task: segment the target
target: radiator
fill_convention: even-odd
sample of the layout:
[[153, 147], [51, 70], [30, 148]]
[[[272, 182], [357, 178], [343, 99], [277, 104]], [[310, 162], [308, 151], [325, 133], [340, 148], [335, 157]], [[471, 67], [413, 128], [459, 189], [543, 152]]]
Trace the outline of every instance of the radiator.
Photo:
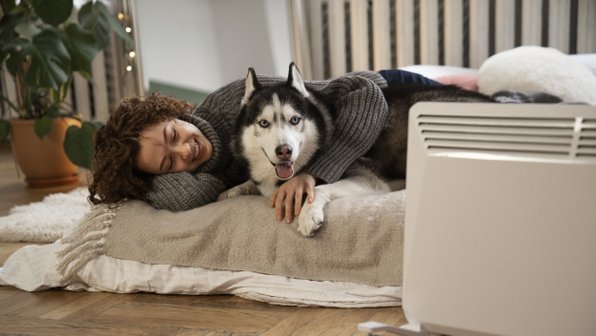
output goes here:
[[590, 0], [290, 0], [293, 56], [306, 79], [322, 79], [357, 70], [377, 70], [401, 67], [416, 64], [450, 65], [478, 68], [486, 58], [496, 53], [522, 45], [535, 45], [552, 47], [569, 54], [596, 52], [596, 1]]

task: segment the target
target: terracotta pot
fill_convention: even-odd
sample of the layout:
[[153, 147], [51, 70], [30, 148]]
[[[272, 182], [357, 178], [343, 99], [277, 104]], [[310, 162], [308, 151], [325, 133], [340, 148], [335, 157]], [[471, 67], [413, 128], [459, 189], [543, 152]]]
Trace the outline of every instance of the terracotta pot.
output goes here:
[[66, 131], [70, 125], [81, 125], [80, 121], [70, 118], [55, 118], [50, 133], [40, 140], [35, 133], [34, 128], [34, 120], [11, 119], [11, 142], [14, 156], [16, 161], [20, 168], [26, 176], [26, 181], [29, 187], [45, 187], [61, 185], [76, 184], [80, 182], [77, 166], [72, 163], [66, 155], [63, 147]]

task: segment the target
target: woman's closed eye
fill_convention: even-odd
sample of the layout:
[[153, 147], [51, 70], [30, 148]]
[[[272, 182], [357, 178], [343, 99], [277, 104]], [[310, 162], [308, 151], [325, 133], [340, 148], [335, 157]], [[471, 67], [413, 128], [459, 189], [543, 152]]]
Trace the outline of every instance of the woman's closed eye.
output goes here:
[[175, 128], [173, 127], [172, 126], [171, 137], [171, 143], [174, 144], [177, 138], [177, 133]]
[[170, 155], [168, 161], [169, 159], [169, 162], [167, 166], [168, 167], [167, 171], [171, 171], [173, 169], [174, 165], [174, 160], [173, 156]]
[[[175, 145], [178, 135], [178, 134], [175, 127], [171, 125], [170, 130], [170, 143], [171, 145]], [[167, 163], [165, 166], [167, 167], [166, 171], [171, 171], [174, 167], [175, 159], [173, 155], [169, 155], [167, 159]]]

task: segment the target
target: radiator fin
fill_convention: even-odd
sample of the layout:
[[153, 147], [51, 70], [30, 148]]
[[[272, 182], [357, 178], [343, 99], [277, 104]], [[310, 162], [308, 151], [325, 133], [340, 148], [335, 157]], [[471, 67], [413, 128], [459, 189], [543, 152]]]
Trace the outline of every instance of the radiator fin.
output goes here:
[[586, 118], [582, 120], [581, 129], [579, 136], [578, 145], [576, 153], [577, 157], [589, 157], [596, 158], [596, 119]]
[[351, 70], [375, 70], [403, 67], [418, 64], [459, 66], [479, 68], [490, 55], [523, 45], [538, 45], [555, 48], [567, 54], [596, 52], [596, 40], [593, 33], [596, 8], [592, 0], [391, 0], [291, 0], [295, 58], [306, 79], [326, 79], [330, 76], [337, 76]]
[[493, 154], [497, 153], [505, 155], [531, 157], [535, 156], [557, 158], [589, 157], [596, 158], [596, 119], [582, 119], [580, 130], [576, 129], [576, 118], [562, 118], [502, 117], [452, 116], [424, 114], [417, 117], [418, 128], [428, 150], [432, 153], [469, 152]]

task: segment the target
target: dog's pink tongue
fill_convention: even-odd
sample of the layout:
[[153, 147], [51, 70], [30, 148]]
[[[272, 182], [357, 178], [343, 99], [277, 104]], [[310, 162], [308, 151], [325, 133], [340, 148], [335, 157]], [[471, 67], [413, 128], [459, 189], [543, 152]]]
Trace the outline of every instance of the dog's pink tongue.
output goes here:
[[279, 163], [275, 165], [275, 169], [277, 176], [281, 179], [288, 179], [293, 176], [294, 172], [293, 170], [293, 166], [289, 163]]

